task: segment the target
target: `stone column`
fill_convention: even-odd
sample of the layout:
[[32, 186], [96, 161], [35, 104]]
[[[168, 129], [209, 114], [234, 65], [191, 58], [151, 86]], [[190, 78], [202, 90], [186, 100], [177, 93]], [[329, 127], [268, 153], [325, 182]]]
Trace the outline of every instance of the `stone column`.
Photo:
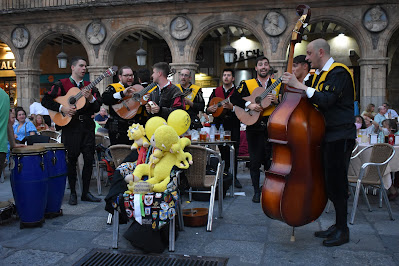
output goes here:
[[276, 70], [279, 72], [275, 73], [274, 78], [276, 79], [282, 75], [286, 70], [287, 60], [270, 60], [270, 66], [271, 66]]
[[186, 69], [190, 70], [192, 78], [192, 82], [194, 85], [195, 81], [195, 74], [197, 70], [198, 66], [198, 64], [194, 63], [171, 63], [169, 64], [171, 69], [175, 69], [176, 71], [175, 76], [174, 74], [172, 83], [175, 84], [181, 83], [180, 82], [180, 78], [179, 80], [180, 73], [182, 69]]
[[40, 79], [41, 69], [13, 69], [16, 75], [17, 87], [17, 105], [23, 107], [29, 115], [29, 109], [31, 102], [32, 97], [37, 101], [40, 101]]
[[365, 108], [369, 103], [373, 103], [377, 107], [381, 105], [386, 101], [387, 92], [386, 89], [386, 74], [389, 58], [362, 58], [358, 60], [360, 67], [360, 97], [361, 111], [365, 109]]
[[[94, 82], [99, 76], [103, 75], [103, 73], [110, 67], [108, 66], [88, 66], [87, 68], [90, 75], [90, 82]], [[113, 77], [111, 73], [111, 76], [107, 77], [107, 76], [102, 79], [96, 86], [99, 90], [100, 93], [102, 94], [107, 86], [112, 83], [113, 83]], [[118, 73], [114, 74], [117, 75], [117, 74]]]

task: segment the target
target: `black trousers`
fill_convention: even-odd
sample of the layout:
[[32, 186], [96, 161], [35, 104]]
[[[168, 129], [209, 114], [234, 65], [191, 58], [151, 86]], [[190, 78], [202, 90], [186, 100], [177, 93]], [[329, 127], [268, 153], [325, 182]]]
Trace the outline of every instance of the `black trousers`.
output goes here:
[[106, 127], [108, 130], [111, 145], [122, 144], [132, 145], [134, 141], [129, 139], [128, 134], [127, 136], [129, 127], [133, 122], [128, 123], [128, 121], [124, 121], [120, 119], [109, 118], [107, 122]]
[[347, 217], [348, 183], [348, 177], [347, 177], [351, 154], [355, 143], [355, 139], [343, 139], [331, 142], [327, 142], [323, 144], [323, 160], [327, 194], [328, 198], [333, 202], [336, 213], [336, 226], [340, 229], [347, 229]]
[[72, 120], [67, 126], [62, 129], [62, 141], [64, 144], [67, 151], [68, 163], [67, 162], [68, 172], [68, 181], [70, 186], [71, 192], [76, 192], [76, 188], [77, 172], [76, 167], [79, 155], [82, 153], [84, 161], [84, 164], [82, 172], [82, 176], [83, 188], [82, 195], [89, 193], [90, 182], [92, 174], [95, 148], [95, 143], [94, 122], [90, 119], [86, 119], [82, 121]]
[[[248, 148], [250, 159], [249, 167], [250, 169], [250, 174], [255, 193], [260, 192], [260, 168], [263, 163], [265, 170], [269, 169], [271, 164], [271, 160], [270, 160], [272, 153], [272, 144], [268, 140], [268, 134], [267, 129], [261, 130], [248, 130], [247, 128], [246, 135], [248, 144]], [[267, 125], [267, 120], [265, 120], [265, 121]]]

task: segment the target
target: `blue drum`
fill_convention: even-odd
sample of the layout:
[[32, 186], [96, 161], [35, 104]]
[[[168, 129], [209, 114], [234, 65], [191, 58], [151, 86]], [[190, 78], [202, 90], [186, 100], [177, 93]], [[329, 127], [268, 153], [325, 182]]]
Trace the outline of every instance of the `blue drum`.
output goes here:
[[45, 165], [47, 166], [48, 174], [48, 185], [47, 204], [45, 210], [45, 218], [53, 218], [62, 215], [62, 211], [61, 207], [64, 195], [65, 188], [66, 184], [67, 173], [66, 152], [64, 144], [60, 143], [38, 143], [33, 145], [41, 146], [45, 148], [47, 152], [45, 156]]
[[41, 226], [44, 221], [44, 214], [47, 202], [48, 182], [48, 174], [45, 159], [46, 151], [43, 147], [35, 146], [28, 146], [21, 148], [15, 148], [12, 150], [11, 169], [11, 179], [10, 179], [17, 212], [20, 218], [20, 228]]

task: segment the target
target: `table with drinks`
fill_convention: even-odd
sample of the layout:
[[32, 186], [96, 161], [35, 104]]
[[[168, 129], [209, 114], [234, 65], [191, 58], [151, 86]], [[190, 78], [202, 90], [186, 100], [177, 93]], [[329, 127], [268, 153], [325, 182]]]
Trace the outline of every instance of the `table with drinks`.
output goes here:
[[235, 162], [235, 150], [234, 146], [235, 142], [231, 140], [231, 131], [221, 131], [223, 132], [217, 131], [211, 133], [210, 135], [207, 130], [202, 130], [198, 133], [197, 131], [192, 131], [183, 135], [191, 140], [192, 145], [201, 145], [205, 146], [220, 145], [228, 145], [230, 150], [230, 165], [229, 172], [233, 178], [232, 185], [230, 188], [230, 196], [234, 198], [234, 188], [235, 182], [234, 178], [235, 174], [235, 170], [234, 166]]

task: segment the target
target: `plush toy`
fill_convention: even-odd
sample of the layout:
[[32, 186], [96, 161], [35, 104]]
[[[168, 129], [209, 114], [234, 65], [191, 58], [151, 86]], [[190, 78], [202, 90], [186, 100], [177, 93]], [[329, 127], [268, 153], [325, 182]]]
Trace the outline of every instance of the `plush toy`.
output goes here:
[[133, 124], [129, 127], [128, 132], [128, 136], [130, 140], [134, 140], [134, 142], [131, 148], [132, 150], [134, 149], [138, 149], [143, 146], [144, 147], [146, 148], [149, 147], [150, 143], [147, 139], [146, 137], [145, 130], [143, 126], [139, 124]]

